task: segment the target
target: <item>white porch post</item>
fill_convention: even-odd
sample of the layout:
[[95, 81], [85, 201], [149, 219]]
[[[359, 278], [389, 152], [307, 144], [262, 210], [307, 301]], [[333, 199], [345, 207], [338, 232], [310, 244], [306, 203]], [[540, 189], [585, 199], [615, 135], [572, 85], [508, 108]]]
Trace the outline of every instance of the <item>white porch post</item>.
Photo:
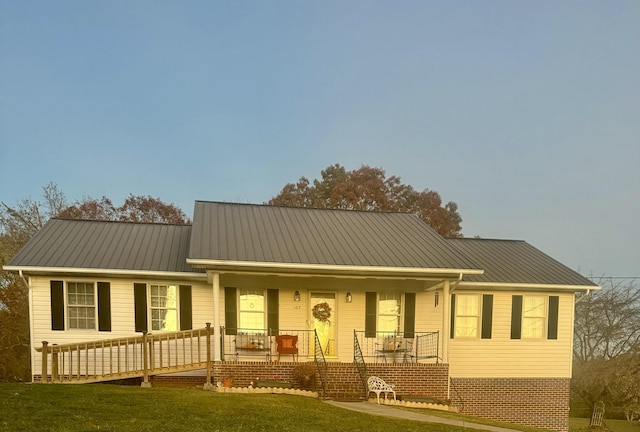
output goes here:
[[449, 280], [444, 280], [443, 289], [443, 318], [442, 327], [443, 331], [442, 338], [442, 355], [441, 355], [443, 363], [448, 363], [448, 346], [450, 331], [450, 315], [451, 311], [450, 290], [450, 284]]
[[220, 284], [219, 273], [212, 273], [213, 279], [213, 361], [221, 361], [221, 351], [220, 347], [221, 337], [220, 326], [221, 328], [220, 315]]

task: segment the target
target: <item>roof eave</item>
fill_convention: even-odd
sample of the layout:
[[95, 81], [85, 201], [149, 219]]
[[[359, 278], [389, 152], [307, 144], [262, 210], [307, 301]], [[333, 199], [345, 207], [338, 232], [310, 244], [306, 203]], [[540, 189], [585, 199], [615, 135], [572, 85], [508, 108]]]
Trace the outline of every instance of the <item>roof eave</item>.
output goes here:
[[56, 274], [87, 275], [124, 276], [129, 277], [133, 276], [140, 277], [152, 277], [178, 279], [202, 280], [206, 280], [207, 276], [206, 273], [194, 272], [181, 272], [161, 271], [141, 270], [119, 269], [83, 268], [59, 267], [14, 266], [3, 266], [4, 271], [11, 271], [22, 272], [26, 274]]
[[559, 284], [529, 283], [492, 282], [475, 282], [462, 280], [456, 286], [460, 288], [480, 288], [491, 288], [497, 290], [508, 290], [513, 289], [521, 291], [525, 290], [530, 291], [564, 291], [575, 292], [591, 290], [599, 290], [602, 288], [597, 285], [581, 285]]
[[281, 273], [295, 273], [313, 275], [334, 275], [353, 276], [386, 277], [391, 276], [408, 278], [431, 278], [438, 276], [445, 278], [458, 278], [462, 275], [482, 275], [484, 270], [474, 269], [428, 268], [371, 266], [337, 265], [298, 263], [264, 262], [196, 259], [187, 259], [187, 263], [194, 267], [223, 272], [260, 272]]

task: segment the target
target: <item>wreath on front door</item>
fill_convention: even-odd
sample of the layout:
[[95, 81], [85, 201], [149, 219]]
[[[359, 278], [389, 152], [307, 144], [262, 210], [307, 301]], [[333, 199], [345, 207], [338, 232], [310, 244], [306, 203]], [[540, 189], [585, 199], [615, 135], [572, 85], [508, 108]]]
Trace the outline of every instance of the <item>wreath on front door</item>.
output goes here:
[[327, 322], [331, 316], [331, 308], [327, 302], [322, 302], [317, 304], [313, 307], [312, 311], [313, 317], [322, 322]]

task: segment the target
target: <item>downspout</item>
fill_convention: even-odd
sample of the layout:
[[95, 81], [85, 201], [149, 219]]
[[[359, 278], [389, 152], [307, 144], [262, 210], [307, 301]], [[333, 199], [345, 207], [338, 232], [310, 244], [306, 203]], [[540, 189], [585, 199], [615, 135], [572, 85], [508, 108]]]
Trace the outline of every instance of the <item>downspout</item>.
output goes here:
[[589, 288], [587, 289], [586, 289], [585, 293], [581, 296], [576, 299], [574, 304], [576, 304], [582, 301], [582, 300], [590, 295], [591, 289]]
[[[451, 293], [455, 290], [462, 279], [463, 275], [461, 272], [456, 281], [450, 282], [449, 280], [445, 280], [443, 286], [443, 299], [444, 303], [443, 312], [443, 319], [442, 350], [442, 359], [443, 363], [449, 364], [449, 342], [451, 330], [450, 326], [451, 320]], [[449, 400], [451, 396], [451, 378], [449, 372], [449, 378], [447, 381], [447, 396]]]

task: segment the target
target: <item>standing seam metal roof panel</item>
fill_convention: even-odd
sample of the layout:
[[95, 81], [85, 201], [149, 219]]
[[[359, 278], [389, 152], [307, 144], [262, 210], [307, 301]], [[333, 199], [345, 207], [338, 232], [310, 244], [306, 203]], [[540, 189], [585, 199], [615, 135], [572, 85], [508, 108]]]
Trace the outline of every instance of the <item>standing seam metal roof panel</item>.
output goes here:
[[450, 243], [476, 261], [486, 271], [481, 275], [466, 275], [464, 280], [470, 282], [499, 283], [514, 283], [548, 285], [566, 285], [593, 286], [597, 285], [524, 241], [512, 240], [472, 239], [447, 239]]
[[[188, 225], [148, 224], [121, 222], [51, 219], [6, 265], [16, 267], [59, 268], [119, 270], [129, 270], [175, 272], [203, 272], [193, 268], [185, 262], [192, 228]], [[157, 247], [159, 239], [163, 242], [164, 247]]]
[[[247, 204], [237, 204], [196, 201], [194, 213], [193, 238], [189, 251], [189, 258], [202, 260], [288, 263], [330, 265], [410, 268], [479, 269], [474, 263], [450, 245], [429, 227], [415, 216], [407, 214], [324, 209], [293, 208]], [[219, 248], [216, 252], [208, 245], [215, 245]]]

